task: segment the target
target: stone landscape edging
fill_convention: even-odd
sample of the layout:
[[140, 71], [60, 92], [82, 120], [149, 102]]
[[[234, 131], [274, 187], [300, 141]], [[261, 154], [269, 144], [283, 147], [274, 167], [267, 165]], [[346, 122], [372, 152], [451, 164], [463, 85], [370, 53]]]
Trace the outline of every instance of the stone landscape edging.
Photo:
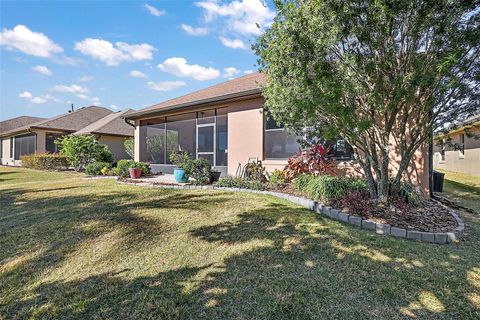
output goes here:
[[427, 232], [410, 229], [395, 227], [388, 224], [377, 223], [371, 220], [360, 217], [325, 205], [317, 201], [284, 193], [278, 192], [259, 190], [236, 188], [208, 186], [164, 184], [141, 182], [132, 181], [128, 182], [117, 180], [118, 183], [127, 184], [132, 184], [141, 186], [162, 188], [190, 190], [197, 189], [230, 191], [262, 194], [269, 195], [295, 203], [317, 213], [328, 217], [332, 219], [353, 225], [365, 229], [374, 231], [378, 234], [391, 236], [404, 239], [439, 244], [445, 244], [459, 241], [463, 236], [465, 228], [465, 224], [455, 211], [436, 200], [432, 199], [447, 210], [454, 218], [457, 223], [457, 227], [453, 231], [447, 232]]

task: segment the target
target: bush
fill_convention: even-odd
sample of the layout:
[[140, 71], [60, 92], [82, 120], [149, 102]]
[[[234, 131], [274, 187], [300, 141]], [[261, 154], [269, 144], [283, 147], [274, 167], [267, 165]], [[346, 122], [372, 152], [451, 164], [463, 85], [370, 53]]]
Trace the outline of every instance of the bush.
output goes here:
[[62, 155], [56, 154], [50, 154], [47, 153], [43, 154], [37, 154], [27, 155], [21, 156], [22, 166], [28, 168], [40, 170], [65, 170], [68, 166], [68, 162], [66, 157]]
[[264, 184], [258, 181], [250, 180], [245, 180], [245, 179], [228, 176], [226, 177], [220, 178], [218, 182], [214, 183], [217, 187], [221, 187], [238, 188], [256, 190], [264, 190], [265, 188]]
[[260, 160], [256, 162], [250, 162], [245, 166], [245, 170], [244, 175], [245, 179], [254, 181], [265, 182], [267, 181], [266, 174], [266, 170], [263, 166]]
[[269, 184], [275, 187], [277, 187], [285, 185], [286, 183], [285, 175], [283, 171], [276, 169], [270, 174], [269, 179]]
[[169, 155], [169, 158], [170, 160], [176, 167], [184, 169], [188, 166], [189, 161], [191, 161], [192, 160], [188, 152], [184, 151], [186, 152], [179, 152], [181, 153], [174, 152]]
[[305, 175], [299, 175], [294, 181], [295, 188], [301, 192], [305, 193], [309, 197], [313, 199], [318, 200], [326, 204], [331, 204], [346, 196], [349, 192], [358, 191], [368, 191], [366, 181], [360, 179], [356, 179], [345, 177], [323, 175], [319, 176]]
[[98, 175], [103, 174], [102, 171], [102, 170], [106, 168], [107, 170], [111, 168], [111, 164], [107, 162], [103, 162], [97, 161], [98, 162], [94, 162], [87, 165], [85, 169], [85, 173], [88, 175]]
[[209, 183], [212, 175], [212, 168], [211, 163], [207, 160], [203, 158], [199, 158], [194, 160], [190, 159], [185, 163], [183, 168], [187, 176], [187, 177], [191, 177], [194, 179], [194, 183], [201, 185]]
[[415, 189], [413, 185], [407, 182], [402, 181], [396, 190], [392, 185], [392, 181], [390, 181], [391, 198], [398, 200], [402, 200], [409, 204], [413, 206], [420, 206], [425, 200], [421, 193]]
[[125, 152], [133, 159], [134, 159], [134, 138], [129, 138], [125, 140], [124, 143]]
[[60, 153], [66, 157], [69, 164], [74, 167], [76, 171], [83, 170], [87, 164], [97, 161], [113, 163], [114, 159], [113, 155], [106, 145], [100, 144], [94, 137], [86, 135], [69, 135], [56, 140], [55, 143], [60, 147]]
[[150, 171], [150, 169], [148, 164], [143, 162], [136, 162], [133, 160], [128, 160], [124, 159], [118, 161], [116, 166], [113, 170], [113, 172], [117, 175], [121, 177], [126, 178], [130, 176], [129, 170], [130, 168], [134, 168], [136, 167], [141, 169], [142, 171], [142, 175], [147, 175]]
[[370, 198], [370, 194], [366, 191], [350, 191], [342, 198], [338, 202], [339, 206], [344, 209], [351, 213], [356, 215], [367, 216], [372, 207], [372, 204]]
[[331, 148], [319, 143], [312, 145], [309, 149], [300, 151], [296, 154], [288, 159], [288, 163], [285, 168], [285, 177], [289, 182], [301, 174], [328, 175], [332, 175], [336, 174], [336, 165], [329, 155]]

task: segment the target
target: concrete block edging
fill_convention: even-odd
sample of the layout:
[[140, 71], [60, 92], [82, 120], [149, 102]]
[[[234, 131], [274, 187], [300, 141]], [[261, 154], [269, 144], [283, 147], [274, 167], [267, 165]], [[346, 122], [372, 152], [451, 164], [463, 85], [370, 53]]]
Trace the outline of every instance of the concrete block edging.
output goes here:
[[262, 191], [247, 189], [234, 188], [210, 186], [206, 187], [190, 185], [169, 185], [149, 183], [127, 182], [117, 180], [117, 183], [147, 187], [190, 190], [192, 189], [215, 190], [235, 192], [244, 192], [268, 195], [295, 203], [319, 214], [335, 220], [356, 226], [360, 228], [373, 231], [380, 235], [392, 236], [398, 238], [423, 242], [439, 244], [445, 244], [458, 241], [463, 237], [465, 226], [463, 221], [454, 210], [435, 200], [435, 201], [448, 210], [457, 222], [457, 227], [450, 232], [426, 232], [410, 229], [401, 228], [375, 222], [325, 205], [317, 201], [301, 197], [291, 195], [279, 192]]

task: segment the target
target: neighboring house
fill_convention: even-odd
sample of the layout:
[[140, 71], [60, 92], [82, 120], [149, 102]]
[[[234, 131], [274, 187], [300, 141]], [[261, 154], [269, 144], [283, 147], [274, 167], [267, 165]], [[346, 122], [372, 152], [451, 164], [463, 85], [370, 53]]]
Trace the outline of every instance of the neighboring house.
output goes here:
[[[234, 175], [251, 159], [259, 159], [270, 173], [275, 169], [282, 169], [287, 163], [288, 158], [300, 149], [296, 136], [291, 135], [266, 116], [263, 108], [264, 100], [259, 87], [265, 82], [265, 75], [258, 73], [253, 73], [219, 84], [130, 113], [124, 118], [135, 123], [135, 160], [151, 162], [152, 171], [169, 173], [173, 171], [173, 166], [169, 160], [169, 154], [176, 151], [188, 151], [191, 155], [208, 159], [216, 169], [224, 174]], [[421, 185], [423, 191], [428, 191], [429, 179], [428, 158], [426, 154], [427, 148], [422, 148], [415, 158], [407, 173], [412, 182]], [[342, 139], [332, 143], [333, 156], [339, 161], [339, 165], [352, 174], [359, 173], [358, 166], [353, 159], [352, 149]]]
[[126, 153], [124, 145], [125, 140], [134, 136], [134, 127], [125, 122], [124, 117], [133, 111], [131, 108], [123, 111], [112, 113], [101, 119], [75, 132], [75, 134], [89, 134], [94, 136], [100, 143], [108, 145], [117, 160], [122, 159], [130, 159], [131, 157]]
[[[49, 119], [22, 117], [8, 120], [1, 122], [0, 128], [1, 150], [1, 164], [8, 165], [21, 165], [21, 156], [26, 154], [53, 153], [59, 152], [54, 141], [59, 137], [77, 132], [94, 123], [106, 118], [112, 121], [105, 121], [105, 126], [98, 126], [103, 130], [106, 125], [108, 134], [101, 134], [101, 142], [112, 146], [115, 156], [124, 157], [124, 151], [116, 153], [118, 144], [117, 140], [121, 139], [125, 139], [127, 130], [131, 130], [129, 136], [133, 136], [133, 128], [124, 122], [117, 134], [113, 132], [114, 127], [118, 129], [119, 118], [111, 116], [121, 113], [114, 113], [110, 110], [106, 108], [93, 106], [78, 109]], [[21, 121], [17, 119], [25, 118]], [[91, 131], [95, 134], [95, 129]]]
[[462, 173], [480, 177], [480, 114], [469, 118], [453, 127], [447, 134], [435, 137], [434, 143], [433, 168]]

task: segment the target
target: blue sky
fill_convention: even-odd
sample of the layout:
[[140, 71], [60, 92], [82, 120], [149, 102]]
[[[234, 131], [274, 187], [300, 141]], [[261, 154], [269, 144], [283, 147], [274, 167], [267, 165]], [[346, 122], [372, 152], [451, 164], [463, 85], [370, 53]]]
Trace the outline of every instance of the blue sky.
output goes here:
[[257, 0], [219, 1], [202, 0], [198, 1], [92, 1], [78, 2], [64, 1], [48, 2], [0, 1], [1, 10], [0, 57], [0, 121], [22, 115], [50, 117], [65, 112], [72, 102], [76, 107], [98, 105], [117, 110], [128, 108], [139, 109], [256, 70], [256, 58], [250, 48], [252, 42], [273, 19], [274, 11], [272, 4]]

